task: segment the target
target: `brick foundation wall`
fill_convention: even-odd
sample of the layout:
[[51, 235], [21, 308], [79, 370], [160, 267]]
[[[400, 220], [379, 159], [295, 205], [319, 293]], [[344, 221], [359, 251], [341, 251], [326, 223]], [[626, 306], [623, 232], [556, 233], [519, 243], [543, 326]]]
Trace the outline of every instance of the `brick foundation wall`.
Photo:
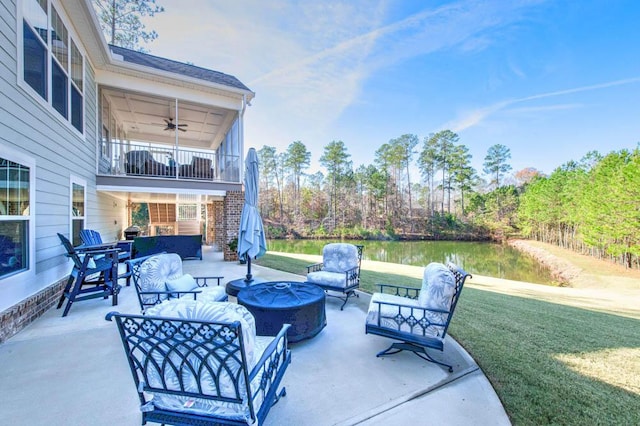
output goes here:
[[8, 309], [0, 313], [0, 343], [5, 341], [23, 329], [28, 325], [41, 316], [49, 309], [57, 304], [64, 286], [66, 283], [67, 277], [42, 290], [36, 294], [22, 301]]
[[237, 260], [237, 252], [230, 250], [227, 243], [233, 239], [238, 237], [238, 233], [240, 222], [242, 209], [244, 202], [244, 193], [241, 191], [227, 191], [224, 201], [224, 215], [223, 219], [224, 229], [223, 228], [224, 242], [223, 246], [224, 254], [224, 261], [230, 261]]

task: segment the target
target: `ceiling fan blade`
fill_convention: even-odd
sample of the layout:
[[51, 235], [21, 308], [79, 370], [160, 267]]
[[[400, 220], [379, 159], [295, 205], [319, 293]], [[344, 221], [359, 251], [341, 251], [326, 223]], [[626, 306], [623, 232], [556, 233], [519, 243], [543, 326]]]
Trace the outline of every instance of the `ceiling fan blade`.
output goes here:
[[186, 127], [189, 125], [187, 124], [177, 124], [178, 127]]
[[178, 126], [178, 130], [183, 131], [181, 132], [186, 132], [187, 130], [183, 128], [179, 127]]
[[167, 126], [173, 125], [172, 124], [172, 119], [164, 119], [165, 123], [166, 121]]

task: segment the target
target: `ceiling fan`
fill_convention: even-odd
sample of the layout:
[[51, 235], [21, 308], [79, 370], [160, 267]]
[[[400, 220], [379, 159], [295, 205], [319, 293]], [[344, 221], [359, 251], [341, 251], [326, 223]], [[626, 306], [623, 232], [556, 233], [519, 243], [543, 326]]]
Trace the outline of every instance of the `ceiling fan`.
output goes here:
[[176, 128], [181, 131], [186, 132], [186, 129], [182, 128], [189, 126], [186, 124], [177, 124], [173, 123], [173, 118], [168, 118], [170, 119], [163, 119], [166, 123], [166, 128], [163, 130], [175, 130]]

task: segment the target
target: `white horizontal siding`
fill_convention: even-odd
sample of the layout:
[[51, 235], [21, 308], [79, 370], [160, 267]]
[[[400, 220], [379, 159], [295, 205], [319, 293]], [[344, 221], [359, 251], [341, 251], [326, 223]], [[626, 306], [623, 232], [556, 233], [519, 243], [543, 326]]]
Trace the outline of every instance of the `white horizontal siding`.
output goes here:
[[44, 105], [33, 97], [28, 91], [18, 85], [16, 36], [19, 23], [16, 22], [16, 2], [3, 0], [0, 6], [0, 153], [4, 146], [23, 153], [35, 159], [36, 165], [35, 233], [35, 266], [36, 278], [32, 281], [4, 287], [0, 279], [0, 312], [10, 306], [53, 283], [67, 273], [70, 267], [67, 258], [63, 256], [64, 250], [56, 233], [68, 235], [70, 227], [70, 176], [74, 175], [86, 181], [87, 201], [87, 223], [99, 223], [100, 231], [108, 233], [110, 237], [116, 233], [116, 227], [125, 228], [126, 203], [118, 200], [116, 208], [111, 197], [96, 194], [95, 176], [96, 136], [96, 114], [97, 108], [94, 71], [86, 59], [85, 64], [84, 97], [85, 109], [84, 124], [86, 133], [82, 137], [50, 107]]

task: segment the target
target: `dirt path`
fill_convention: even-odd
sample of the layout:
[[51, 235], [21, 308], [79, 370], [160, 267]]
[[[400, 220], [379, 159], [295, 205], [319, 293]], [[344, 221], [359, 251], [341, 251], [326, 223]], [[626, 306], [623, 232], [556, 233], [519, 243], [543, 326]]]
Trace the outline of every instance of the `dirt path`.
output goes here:
[[553, 275], [567, 283], [574, 288], [585, 288], [619, 290], [640, 290], [640, 271], [631, 269], [589, 256], [576, 253], [570, 250], [564, 249], [557, 246], [536, 241], [524, 240], [511, 240], [509, 244], [520, 250], [529, 254], [551, 269]]

